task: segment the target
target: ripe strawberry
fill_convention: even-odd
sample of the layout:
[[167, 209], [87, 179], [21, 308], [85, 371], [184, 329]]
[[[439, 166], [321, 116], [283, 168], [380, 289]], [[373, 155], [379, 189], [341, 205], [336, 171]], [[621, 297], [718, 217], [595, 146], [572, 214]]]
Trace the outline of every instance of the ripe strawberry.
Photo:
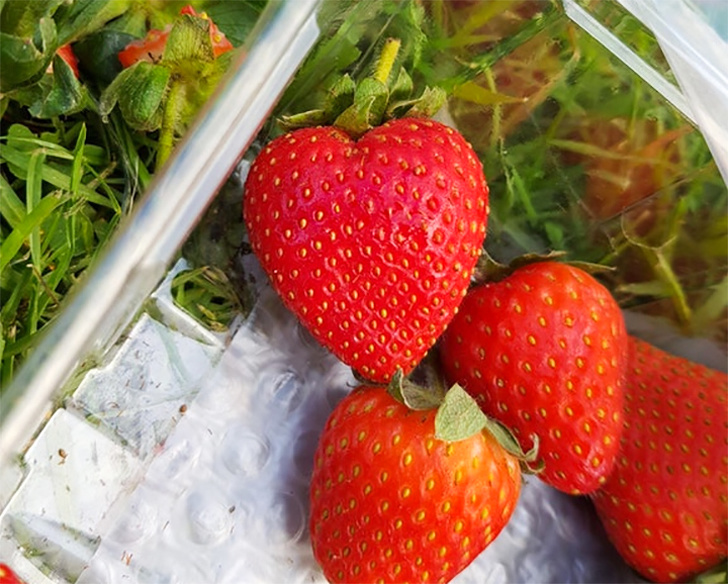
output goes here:
[[488, 208], [488, 191], [480, 162], [460, 134], [446, 126], [428, 119], [402, 118], [375, 128], [356, 141], [335, 127], [304, 128], [271, 141], [254, 162], [247, 177], [244, 215], [252, 248], [285, 303], [321, 343], [365, 377], [374, 381], [388, 381], [399, 367], [406, 373], [413, 369], [448, 324], [466, 292], [484, 239]]
[[[77, 79], [79, 76], [78, 60], [70, 44], [65, 44], [58, 48], [57, 55], [67, 63], [72, 70]], [[48, 74], [53, 72], [53, 66], [51, 62], [47, 69]]]
[[0, 584], [24, 584], [13, 571], [10, 567], [3, 563], [0, 563]]
[[447, 582], [462, 570], [493, 541], [510, 518], [519, 497], [521, 475], [518, 460], [502, 448], [489, 432], [481, 431], [461, 440], [446, 442], [435, 437], [436, 410], [414, 411], [397, 401], [382, 387], [359, 386], [338, 405], [328, 420], [316, 451], [310, 491], [311, 512], [310, 529], [314, 554], [329, 582]]
[[625, 560], [646, 578], [662, 582], [687, 581], [719, 562], [728, 552], [728, 414], [727, 406], [728, 378], [725, 374], [671, 355], [631, 336], [625, 388], [625, 431], [621, 440], [621, 450], [613, 472], [606, 483], [592, 497], [609, 537]]
[[538, 435], [544, 468], [540, 476], [545, 482], [567, 493], [580, 494], [595, 490], [606, 478], [613, 466], [622, 430], [623, 387], [622, 378], [625, 366], [627, 336], [621, 312], [607, 290], [591, 276], [577, 267], [545, 260], [519, 268], [504, 280], [475, 287], [465, 298], [456, 317], [443, 335], [440, 354], [446, 379], [461, 385], [478, 400], [484, 412], [512, 429], [524, 449], [531, 449], [532, 434]]
[[[143, 39], [132, 41], [118, 54], [118, 58], [123, 67], [126, 68], [140, 61], [156, 63], [162, 58], [172, 26], [170, 24], [162, 30], [152, 28]], [[205, 12], [197, 13], [190, 4], [181, 9], [180, 14], [202, 18], [210, 22], [209, 31], [214, 57], [233, 49], [233, 45], [229, 41]]]

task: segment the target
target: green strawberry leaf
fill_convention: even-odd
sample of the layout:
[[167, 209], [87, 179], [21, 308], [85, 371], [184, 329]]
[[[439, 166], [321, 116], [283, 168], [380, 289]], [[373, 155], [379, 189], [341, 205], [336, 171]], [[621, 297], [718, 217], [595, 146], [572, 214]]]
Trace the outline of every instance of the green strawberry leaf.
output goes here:
[[438, 393], [435, 389], [423, 386], [414, 382], [404, 375], [401, 369], [397, 369], [388, 387], [388, 391], [393, 397], [413, 410], [420, 411], [438, 408], [443, 403], [443, 396]]
[[522, 470], [529, 474], [535, 474], [541, 471], [545, 466], [542, 460], [538, 460], [539, 439], [537, 435], [532, 435], [533, 446], [529, 451], [524, 452], [518, 441], [510, 430], [505, 425], [487, 416], [481, 409], [474, 398], [467, 393], [459, 384], [454, 384], [447, 392], [435, 418], [435, 436], [439, 439], [451, 442], [466, 439], [479, 432], [488, 431], [504, 449], [520, 461]]
[[32, 116], [39, 118], [51, 118], [62, 115], [68, 115], [84, 109], [91, 102], [85, 87], [80, 84], [72, 69], [60, 56], [56, 55], [53, 60], [53, 74], [44, 76], [40, 83], [31, 87], [39, 89], [38, 98], [31, 103], [29, 109]]
[[484, 249], [476, 264], [473, 277], [476, 284], [501, 281], [509, 276], [518, 269], [534, 263], [557, 260], [563, 258], [566, 254], [561, 251], [551, 251], [546, 254], [528, 253], [516, 257], [507, 264], [500, 262], [494, 258]]
[[389, 93], [385, 83], [373, 78], [365, 78], [357, 85], [354, 97], [354, 103], [340, 114], [334, 121], [334, 125], [346, 131], [351, 137], [359, 137], [376, 125], [380, 124], [386, 108]]
[[435, 435], [438, 439], [451, 442], [462, 440], [482, 431], [488, 423], [488, 419], [476, 402], [459, 384], [454, 384], [446, 394], [444, 400], [439, 408], [435, 418]]
[[54, 16], [58, 29], [59, 46], [85, 36], [96, 30], [100, 29], [104, 24], [126, 12], [132, 4], [132, 0], [114, 0], [110, 2], [100, 2], [96, 0], [75, 0], [70, 3], [64, 2], [58, 9]]
[[373, 95], [368, 101], [355, 103], [344, 111], [341, 115], [337, 117], [333, 124], [346, 132], [351, 136], [356, 138], [362, 135], [372, 128], [372, 126], [369, 121], [370, 117], [370, 111], [374, 102]]
[[347, 73], [337, 80], [331, 89], [325, 101], [324, 108], [330, 116], [330, 119], [334, 119], [346, 110], [354, 101], [356, 93], [356, 83]]
[[65, 3], [65, 0], [34, 0], [25, 2], [13, 1], [5, 1], [0, 4], [0, 32], [14, 36], [30, 38], [34, 37], [40, 21], [52, 16], [61, 5]]
[[[26, 84], [39, 80], [45, 72], [58, 45], [56, 27], [55, 23], [52, 18], [45, 17], [36, 22], [37, 28], [32, 37], [18, 36], [4, 32], [0, 32], [0, 69], [3, 73], [0, 77], [0, 92], [5, 93]], [[27, 3], [10, 2], [10, 5]]]
[[101, 99], [99, 107], [102, 116], [107, 116], [114, 108], [118, 104], [124, 118], [129, 125], [135, 129], [146, 131], [151, 131], [160, 127], [162, 119], [163, 101], [170, 81], [171, 73], [167, 67], [142, 61], [122, 71], [103, 93]]
[[284, 131], [290, 131], [299, 128], [321, 125], [328, 125], [345, 111], [353, 103], [356, 89], [356, 82], [346, 73], [338, 79], [330, 89], [321, 109], [310, 110], [288, 116], [282, 116], [277, 122]]
[[283, 131], [288, 132], [299, 128], [312, 127], [322, 125], [328, 125], [329, 121], [329, 116], [325, 109], [319, 109], [315, 110], [311, 110], [288, 116], [282, 116], [276, 121]]

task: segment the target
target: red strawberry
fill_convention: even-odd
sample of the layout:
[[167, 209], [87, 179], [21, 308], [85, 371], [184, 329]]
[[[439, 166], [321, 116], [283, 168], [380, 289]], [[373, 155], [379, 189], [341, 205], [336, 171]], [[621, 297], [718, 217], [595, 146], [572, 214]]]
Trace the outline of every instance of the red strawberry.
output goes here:
[[531, 448], [532, 434], [540, 438], [540, 452], [545, 468], [539, 476], [546, 482], [565, 492], [575, 494], [588, 493], [603, 483], [613, 466], [621, 435], [623, 398], [622, 378], [625, 366], [627, 337], [621, 312], [607, 290], [591, 276], [582, 270], [565, 264], [548, 261], [522, 266], [504, 280], [475, 287], [464, 300], [457, 315], [441, 339], [441, 360], [447, 381], [459, 383], [478, 400], [484, 412], [512, 429], [524, 449]]
[[630, 338], [628, 368], [625, 386], [625, 431], [621, 440], [621, 450], [613, 472], [606, 483], [592, 497], [609, 537], [625, 560], [645, 577], [655, 581], [672, 582], [689, 580], [719, 562], [728, 553], [728, 378], [725, 374], [668, 354], [636, 338]]
[[316, 452], [311, 485], [311, 538], [314, 554], [329, 582], [447, 582], [466, 567], [486, 547], [493, 541], [510, 518], [519, 497], [521, 476], [518, 460], [503, 449], [487, 430], [451, 443], [435, 437], [436, 410], [414, 411], [392, 398], [384, 387], [359, 386], [338, 405], [327, 422]]
[[247, 179], [244, 213], [252, 248], [285, 303], [320, 342], [366, 378], [376, 381], [388, 381], [399, 367], [407, 374], [422, 358], [452, 318], [466, 291], [484, 239], [488, 207], [488, 191], [480, 162], [459, 133], [439, 123], [426, 119], [404, 118], [378, 126], [356, 141], [335, 127], [304, 128], [273, 140], [254, 161]]
[[[152, 28], [143, 39], [132, 41], [117, 55], [122, 66], [126, 68], [140, 61], [156, 63], [162, 58], [172, 26], [170, 24], [162, 30]], [[192, 6], [188, 5], [181, 9], [180, 14], [202, 18], [210, 21], [209, 31], [214, 57], [233, 49], [233, 45], [211, 20], [205, 12], [198, 14]]]
[[3, 563], [0, 563], [0, 584], [23, 584], [23, 583], [12, 570], [10, 567]]
[[[69, 65], [73, 72], [75, 77], [79, 78], [78, 60], [70, 44], [65, 44], [58, 48], [57, 55], [62, 59]], [[53, 66], [51, 62], [48, 67], [47, 72], [52, 74], [53, 70]]]

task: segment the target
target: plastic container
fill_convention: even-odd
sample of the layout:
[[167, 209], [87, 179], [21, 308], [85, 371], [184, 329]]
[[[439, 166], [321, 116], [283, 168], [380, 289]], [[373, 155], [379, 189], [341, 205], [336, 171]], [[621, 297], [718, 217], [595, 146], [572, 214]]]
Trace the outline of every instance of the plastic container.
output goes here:
[[[381, 32], [361, 25], [343, 31], [340, 19], [322, 19], [323, 4], [312, 0], [271, 3], [245, 52], [87, 280], [2, 397], [0, 444], [0, 557], [28, 582], [324, 582], [310, 552], [307, 530], [307, 488], [313, 450], [327, 414], [356, 381], [349, 370], [315, 342], [275, 296], [251, 255], [240, 256], [237, 265], [246, 275], [253, 308], [217, 331], [195, 319], [172, 299], [173, 282], [190, 264], [185, 248], [213, 213], [239, 208], [249, 149], [267, 138], [257, 134], [309, 52], [358, 35], [372, 43]], [[728, 164], [728, 72], [718, 56], [728, 54], [725, 38], [695, 7], [681, 0], [612, 4], [567, 0], [561, 5], [523, 3], [486, 22], [483, 39], [468, 46], [469, 57], [486, 61], [488, 74], [469, 80], [490, 92], [490, 104], [460, 93], [438, 115], [464, 132], [484, 159], [494, 206], [487, 240], [499, 257], [560, 247], [593, 260], [607, 259], [629, 278], [614, 283], [632, 331], [664, 347], [725, 369], [726, 356], [720, 316], [728, 283], [725, 254], [703, 261], [699, 252], [717, 211], [710, 206], [725, 199]], [[563, 495], [530, 478], [510, 525], [456, 582], [640, 582], [609, 545], [588, 501]], [[663, 219], [688, 198], [692, 205], [679, 219], [690, 228], [692, 246], [680, 251], [702, 261], [695, 267], [674, 264], [677, 253], [665, 247], [671, 232], [643, 222], [646, 211]], [[625, 187], [605, 198], [597, 188], [616, 174], [643, 173], [642, 166], [618, 166], [633, 161], [665, 167], [661, 179], [637, 194]], [[520, 172], [525, 143], [543, 141], [543, 175], [527, 177]], [[614, 75], [614, 91], [598, 100], [584, 90], [592, 75]], [[653, 117], [619, 119], [626, 99], [637, 107], [644, 98]], [[642, 263], [653, 258], [675, 268], [646, 280]], [[638, 26], [647, 40], [637, 50], [618, 38]], [[615, 203], [615, 193], [625, 191], [633, 198]]]

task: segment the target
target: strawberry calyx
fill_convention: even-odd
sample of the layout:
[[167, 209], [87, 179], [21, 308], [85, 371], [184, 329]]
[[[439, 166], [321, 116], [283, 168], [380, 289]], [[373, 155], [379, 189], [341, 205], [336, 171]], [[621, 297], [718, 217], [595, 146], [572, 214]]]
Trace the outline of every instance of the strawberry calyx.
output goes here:
[[438, 409], [435, 418], [435, 438], [447, 442], [455, 442], [467, 439], [479, 432], [488, 431], [504, 449], [519, 461], [522, 472], [526, 474], [538, 474], [545, 466], [544, 460], [538, 458], [539, 440], [537, 435], [530, 435], [534, 446], [526, 452], [507, 426], [485, 414], [475, 399], [457, 383], [446, 389], [440, 381], [432, 384], [422, 385], [405, 376], [399, 368], [387, 387], [388, 392], [396, 399], [414, 411]]
[[585, 261], [565, 260], [566, 252], [555, 250], [545, 253], [528, 253], [515, 257], [507, 263], [499, 262], [484, 249], [476, 264], [472, 278], [474, 286], [486, 283], [498, 282], [506, 279], [519, 269], [532, 264], [553, 261], [559, 261], [573, 267], [578, 268], [591, 275], [615, 271], [613, 267]]
[[414, 381], [409, 377], [404, 375], [401, 369], [398, 368], [387, 387], [388, 391], [394, 398], [402, 403], [412, 410], [418, 411], [429, 410], [437, 408], [444, 402], [446, 391], [444, 387], [441, 383], [419, 383]]
[[390, 38], [385, 41], [380, 52], [373, 74], [357, 82], [347, 74], [340, 77], [332, 86], [326, 99], [321, 108], [281, 117], [278, 122], [282, 129], [286, 131], [320, 125], [332, 125], [344, 131], [353, 138], [357, 138], [373, 128], [389, 120], [406, 116], [415, 117], [431, 117], [443, 106], [447, 96], [445, 89], [426, 87], [419, 96], [413, 98], [414, 85], [412, 79], [404, 67], [395, 68], [401, 43], [400, 39]]
[[508, 427], [494, 419], [487, 416], [482, 410], [475, 399], [456, 383], [446, 393], [443, 401], [438, 408], [435, 418], [435, 438], [450, 442], [465, 439], [478, 432], [486, 431], [490, 433], [502, 447], [519, 461], [522, 471], [526, 474], [538, 474], [544, 468], [545, 464], [543, 460], [538, 458], [539, 440], [536, 434], [531, 435], [533, 446], [528, 451], [524, 451], [512, 432]]

